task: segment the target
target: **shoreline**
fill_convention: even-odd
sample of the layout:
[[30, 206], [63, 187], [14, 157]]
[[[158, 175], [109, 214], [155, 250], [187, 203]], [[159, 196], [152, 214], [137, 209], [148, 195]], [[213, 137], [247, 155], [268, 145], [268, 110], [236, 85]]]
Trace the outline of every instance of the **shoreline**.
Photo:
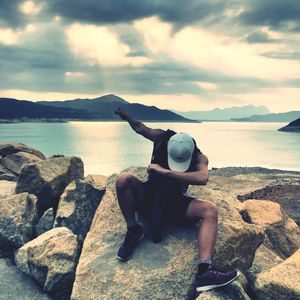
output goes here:
[[[20, 119], [0, 119], [0, 124], [7, 124], [30, 123], [59, 123], [82, 122], [86, 122], [84, 123], [93, 122], [99, 122], [104, 123], [111, 122], [115, 123], [120, 122], [127, 122], [125, 121], [111, 119], [113, 120], [102, 120], [96, 119], [92, 120], [70, 119], [28, 119], [24, 120]], [[286, 124], [286, 122], [282, 121], [246, 121], [224, 120], [192, 120], [188, 121], [170, 120], [141, 120], [142, 122], [153, 123], [191, 123], [195, 124], [200, 123], [251, 123], [279, 123]], [[292, 130], [282, 130], [278, 129], [278, 131], [281, 131], [292, 132]], [[299, 131], [295, 131], [293, 132], [297, 132]]]

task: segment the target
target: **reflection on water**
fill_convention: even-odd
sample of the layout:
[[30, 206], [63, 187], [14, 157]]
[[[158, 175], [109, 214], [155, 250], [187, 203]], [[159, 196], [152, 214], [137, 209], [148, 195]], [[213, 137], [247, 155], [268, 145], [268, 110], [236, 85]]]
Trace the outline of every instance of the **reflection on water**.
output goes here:
[[[55, 154], [63, 154], [67, 156], [80, 156], [85, 164], [85, 174], [94, 173], [108, 175], [133, 165], [147, 166], [150, 159], [153, 143], [134, 133], [127, 123], [119, 122], [72, 122], [70, 123], [33, 123], [11, 124], [0, 124], [0, 141], [9, 141], [22, 142], [40, 150], [47, 156]], [[237, 166], [258, 166], [294, 170], [300, 170], [300, 133], [277, 132], [278, 127], [283, 127], [283, 123], [241, 123], [209, 122], [207, 123], [147, 123], [148, 127], [166, 129], [170, 128], [178, 132], [187, 132], [195, 138], [200, 149], [209, 157], [210, 167]]]

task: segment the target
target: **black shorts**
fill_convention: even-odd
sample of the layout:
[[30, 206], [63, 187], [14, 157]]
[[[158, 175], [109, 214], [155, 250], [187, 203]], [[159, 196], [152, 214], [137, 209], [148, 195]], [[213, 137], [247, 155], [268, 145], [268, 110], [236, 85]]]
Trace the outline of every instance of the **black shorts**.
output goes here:
[[181, 192], [177, 184], [171, 183], [154, 183], [150, 181], [143, 182], [144, 198], [140, 199], [136, 206], [136, 210], [144, 216], [147, 217], [151, 214], [155, 214], [162, 213], [164, 218], [169, 221], [179, 223], [185, 222], [187, 220], [186, 216], [186, 212], [189, 205], [195, 198]]

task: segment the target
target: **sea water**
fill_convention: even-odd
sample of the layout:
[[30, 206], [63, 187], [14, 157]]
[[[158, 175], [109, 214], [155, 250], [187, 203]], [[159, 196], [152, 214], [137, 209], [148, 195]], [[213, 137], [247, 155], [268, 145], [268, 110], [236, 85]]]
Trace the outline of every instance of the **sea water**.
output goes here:
[[[62, 154], [66, 156], [78, 156], [82, 158], [85, 168], [85, 175], [92, 174], [98, 174], [109, 175], [122, 170], [130, 166], [148, 166], [152, 151], [152, 142], [136, 134], [126, 122], [72, 122], [68, 123], [30, 123], [0, 124], [0, 142], [20, 142], [39, 150], [47, 156], [58, 154]], [[144, 123], [150, 128], [172, 129], [178, 132], [186, 132], [193, 136], [202, 152], [209, 157], [209, 167], [242, 166], [257, 166], [280, 169], [300, 171], [300, 133], [281, 132], [276, 130], [286, 124], [280, 123], [218, 122], [205, 122], [201, 123]]]

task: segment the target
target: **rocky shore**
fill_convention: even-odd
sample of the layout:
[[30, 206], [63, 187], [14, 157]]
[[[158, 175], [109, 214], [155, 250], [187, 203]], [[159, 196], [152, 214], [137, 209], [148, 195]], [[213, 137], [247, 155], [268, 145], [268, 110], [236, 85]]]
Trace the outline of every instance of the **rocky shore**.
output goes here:
[[[170, 225], [165, 229], [163, 241], [156, 245], [146, 237], [130, 261], [121, 264], [116, 258], [116, 253], [125, 233], [125, 225], [116, 200], [115, 183], [117, 173], [107, 177], [99, 175], [84, 176], [84, 165], [80, 158], [57, 155], [47, 158], [39, 151], [22, 144], [2, 144], [0, 151], [0, 299], [71, 299], [76, 300], [101, 299], [223, 299], [271, 299], [286, 300], [300, 299], [300, 240], [300, 173], [260, 168], [229, 168], [215, 169], [210, 172], [210, 180], [207, 186], [190, 186], [189, 193], [193, 196], [215, 202], [219, 208], [219, 230], [214, 257], [216, 267], [224, 271], [234, 268], [239, 269], [241, 274], [238, 280], [228, 286], [196, 295], [194, 291], [194, 279], [197, 257], [197, 232], [200, 225], [181, 227]], [[146, 168], [132, 167], [127, 170], [142, 180], [147, 180]]]

